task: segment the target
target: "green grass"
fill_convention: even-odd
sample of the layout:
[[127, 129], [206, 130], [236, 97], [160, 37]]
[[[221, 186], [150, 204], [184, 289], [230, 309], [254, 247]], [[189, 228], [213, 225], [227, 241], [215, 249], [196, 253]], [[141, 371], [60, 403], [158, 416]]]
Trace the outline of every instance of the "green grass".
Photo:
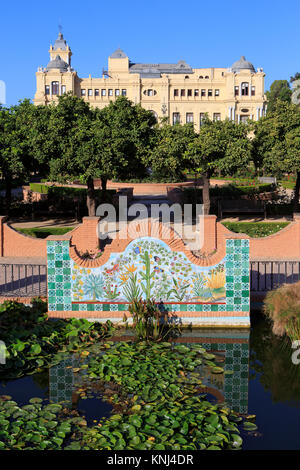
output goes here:
[[222, 222], [223, 225], [230, 230], [237, 233], [244, 233], [248, 235], [253, 238], [266, 237], [275, 233], [281, 230], [287, 226], [290, 222]]
[[15, 229], [19, 232], [32, 237], [36, 238], [40, 238], [44, 239], [51, 235], [63, 235], [69, 232], [75, 228], [73, 227], [49, 227], [42, 228], [36, 227], [34, 228], [21, 228]]
[[294, 190], [295, 188], [295, 180], [294, 182], [292, 181], [279, 181], [279, 184], [285, 189], [289, 189]]

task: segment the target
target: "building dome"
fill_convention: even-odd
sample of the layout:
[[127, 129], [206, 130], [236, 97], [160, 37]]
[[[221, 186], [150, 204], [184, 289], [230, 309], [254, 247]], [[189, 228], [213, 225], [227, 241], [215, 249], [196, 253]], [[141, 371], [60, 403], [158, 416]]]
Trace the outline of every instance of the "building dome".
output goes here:
[[69, 66], [65, 61], [64, 62], [58, 54], [55, 59], [50, 61], [47, 66], [47, 70], [59, 69], [62, 72], [67, 72], [69, 67]]
[[233, 64], [231, 68], [233, 72], [237, 73], [241, 71], [242, 70], [249, 70], [254, 73], [255, 73], [255, 69], [252, 63], [246, 60], [245, 56], [241, 56], [241, 58]]

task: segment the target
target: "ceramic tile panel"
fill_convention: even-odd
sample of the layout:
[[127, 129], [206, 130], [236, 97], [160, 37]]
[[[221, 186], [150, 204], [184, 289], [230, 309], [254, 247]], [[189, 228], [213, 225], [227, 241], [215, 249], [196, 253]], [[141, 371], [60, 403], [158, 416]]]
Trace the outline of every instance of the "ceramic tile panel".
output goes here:
[[[168, 245], [161, 240], [150, 237], [144, 237], [131, 242], [122, 253], [112, 253], [108, 261], [102, 266], [95, 268], [85, 268], [77, 265], [69, 256], [69, 240], [47, 242], [48, 272], [48, 296], [49, 312], [125, 312], [134, 296], [145, 298], [155, 298], [164, 311], [181, 314], [191, 313], [190, 317], [197, 322], [226, 325], [249, 324], [249, 316], [244, 316], [250, 310], [249, 239], [230, 239], [226, 241], [226, 257], [215, 266], [201, 267], [190, 262], [184, 253], [172, 251]], [[235, 312], [234, 316], [220, 316], [220, 312]], [[240, 311], [240, 317], [235, 313]]]

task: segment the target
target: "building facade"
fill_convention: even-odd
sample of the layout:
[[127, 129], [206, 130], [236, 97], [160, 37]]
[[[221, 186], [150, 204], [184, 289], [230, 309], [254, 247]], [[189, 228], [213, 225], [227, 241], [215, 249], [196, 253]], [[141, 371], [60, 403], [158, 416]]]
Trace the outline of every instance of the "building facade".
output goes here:
[[243, 56], [229, 68], [191, 68], [183, 59], [176, 64], [150, 64], [132, 63], [124, 52], [120, 49], [116, 50], [108, 59], [108, 70], [103, 73], [102, 78], [80, 78], [75, 70], [71, 66], [72, 51], [60, 32], [53, 46], [50, 46], [50, 61], [46, 68], [39, 67], [36, 75], [37, 81], [37, 88], [34, 100], [35, 105], [44, 105], [57, 100], [60, 95], [69, 92], [89, 102], [92, 106], [102, 108], [120, 96], [126, 96], [135, 104], [140, 103], [144, 108], [153, 112], [157, 118], [168, 117], [171, 124], [193, 122], [198, 130], [206, 114], [211, 119], [218, 120], [228, 118], [237, 122], [242, 122], [250, 119], [257, 120], [266, 114], [266, 97], [264, 91], [264, 74], [263, 69], [257, 69], [249, 62]]

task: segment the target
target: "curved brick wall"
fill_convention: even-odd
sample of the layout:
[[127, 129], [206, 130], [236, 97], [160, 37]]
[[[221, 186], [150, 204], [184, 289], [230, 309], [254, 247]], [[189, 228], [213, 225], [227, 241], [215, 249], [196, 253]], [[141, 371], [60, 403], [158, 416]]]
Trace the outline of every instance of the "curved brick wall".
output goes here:
[[4, 224], [5, 217], [0, 217], [0, 256], [11, 257], [46, 257], [47, 255], [46, 240], [38, 239], [28, 236], [22, 234], [18, 232], [5, 223]]
[[[201, 251], [206, 255], [204, 259], [197, 258], [185, 246], [181, 240], [172, 238], [168, 240], [165, 236], [165, 230], [161, 224], [154, 225], [157, 235], [169, 244], [172, 249], [184, 252], [193, 263], [205, 266], [216, 263], [224, 257], [226, 240], [230, 238], [250, 238], [250, 259], [300, 260], [300, 216], [296, 214], [292, 223], [286, 228], [268, 237], [260, 238], [251, 238], [246, 235], [234, 233], [229, 230], [212, 216], [205, 216], [204, 240], [205, 244]], [[71, 240], [70, 255], [76, 262], [83, 266], [100, 266], [108, 260], [111, 252], [122, 252], [132, 240], [131, 236], [124, 240], [113, 240], [112, 244], [107, 246], [102, 257], [97, 260], [82, 260], [79, 255], [89, 250], [94, 250], [100, 245], [97, 235], [98, 217], [85, 217], [82, 224], [64, 236], [51, 236], [48, 240]], [[5, 217], [0, 215], [0, 256], [11, 257], [47, 257], [46, 240], [37, 239], [21, 234], [5, 223]], [[140, 225], [140, 236], [144, 236], [148, 229], [148, 221], [142, 221]]]

